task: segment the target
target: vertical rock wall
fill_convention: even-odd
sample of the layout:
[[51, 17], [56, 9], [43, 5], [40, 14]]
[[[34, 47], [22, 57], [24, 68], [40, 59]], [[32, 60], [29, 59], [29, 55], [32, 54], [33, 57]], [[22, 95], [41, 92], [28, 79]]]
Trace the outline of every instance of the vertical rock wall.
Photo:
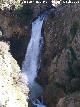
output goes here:
[[0, 42], [0, 107], [4, 107], [2, 106], [9, 107], [28, 107], [28, 103], [26, 99], [28, 99], [28, 93], [29, 91], [27, 85], [27, 78], [25, 78], [25, 75], [21, 73], [20, 69], [16, 61], [12, 56], [9, 51], [9, 45], [3, 42]]

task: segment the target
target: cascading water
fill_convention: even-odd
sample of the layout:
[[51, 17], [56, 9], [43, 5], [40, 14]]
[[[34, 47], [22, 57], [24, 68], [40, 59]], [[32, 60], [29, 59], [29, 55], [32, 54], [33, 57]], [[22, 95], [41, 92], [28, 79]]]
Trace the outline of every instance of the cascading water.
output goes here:
[[[32, 32], [30, 41], [28, 45], [27, 51], [25, 57], [25, 58], [22, 65], [22, 71], [27, 75], [29, 87], [30, 89], [30, 99], [33, 100], [35, 99], [37, 95], [39, 95], [42, 91], [42, 89], [40, 85], [36, 83], [35, 78], [37, 77], [37, 73], [39, 65], [38, 61], [39, 63], [39, 57], [42, 43], [41, 45], [41, 41], [42, 39], [41, 35], [41, 31], [44, 18], [43, 16], [41, 17], [39, 16], [37, 20], [35, 20], [32, 24]], [[39, 102], [37, 105], [36, 103], [34, 104], [38, 106], [36, 107], [46, 107], [37, 100], [37, 102]]]

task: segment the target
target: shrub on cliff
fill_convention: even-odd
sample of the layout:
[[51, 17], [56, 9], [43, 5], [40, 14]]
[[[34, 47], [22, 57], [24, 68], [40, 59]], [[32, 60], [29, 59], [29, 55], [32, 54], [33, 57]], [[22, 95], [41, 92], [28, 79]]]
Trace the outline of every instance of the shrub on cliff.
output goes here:
[[27, 20], [25, 21], [30, 20], [31, 16], [32, 18], [33, 10], [32, 11], [31, 6], [29, 4], [25, 5], [24, 3], [24, 5], [16, 9], [17, 16], [19, 16], [20, 20], [24, 21]]
[[20, 0], [0, 0], [0, 8], [3, 9], [6, 7], [7, 8], [9, 8], [14, 5], [17, 6], [20, 4]]

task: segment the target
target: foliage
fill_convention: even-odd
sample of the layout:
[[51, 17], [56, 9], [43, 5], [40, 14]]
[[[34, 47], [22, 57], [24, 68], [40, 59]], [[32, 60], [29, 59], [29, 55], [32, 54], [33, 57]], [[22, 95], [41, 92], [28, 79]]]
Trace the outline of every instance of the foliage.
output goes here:
[[73, 64], [74, 61], [78, 59], [77, 58], [75, 53], [72, 47], [67, 48], [69, 49], [69, 63]]
[[72, 26], [71, 27], [70, 31], [72, 38], [74, 38], [77, 32], [79, 27], [79, 23], [78, 22], [74, 22]]
[[80, 77], [80, 62], [79, 61], [75, 61], [72, 66], [73, 74], [74, 72], [75, 77]]
[[67, 72], [70, 78], [71, 79], [75, 78], [80, 77], [80, 60], [79, 62], [74, 51], [72, 47], [70, 48], [69, 49], [68, 55], [69, 61], [68, 60], [69, 70]]
[[73, 65], [76, 60], [77, 62], [77, 58], [75, 53], [72, 47], [68, 48], [68, 61], [69, 59], [68, 63], [69, 67], [68, 74], [71, 78], [75, 77], [74, 71], [72, 67], [72, 65]]
[[[79, 28], [79, 22], [77, 21], [75, 22], [73, 22], [73, 23], [70, 30], [70, 35], [68, 39], [67, 40], [67, 47], [66, 48], [68, 56], [68, 62], [69, 70], [67, 72], [70, 77], [70, 78], [74, 78], [75, 76], [75, 72], [73, 68], [73, 65], [76, 60], [77, 62], [77, 59], [76, 54], [74, 50], [71, 46], [69, 48], [68, 45], [72, 43], [73, 40], [76, 35], [77, 32]], [[77, 73], [77, 72], [76, 71], [76, 73]]]
[[5, 7], [10, 9], [11, 7], [11, 6], [15, 5], [15, 7], [19, 5], [20, 4], [20, 0], [0, 0], [0, 8], [2, 9], [6, 8]]
[[73, 40], [76, 35], [78, 30], [79, 30], [79, 22], [77, 20], [75, 23], [74, 21], [70, 29], [70, 33], [68, 38], [67, 39], [67, 44], [71, 43], [69, 44], [71, 44]]
[[26, 5], [24, 5], [22, 6], [17, 8], [16, 11], [17, 15], [19, 18], [19, 19], [24, 21], [25, 19], [26, 21], [32, 17], [33, 12], [29, 4]]

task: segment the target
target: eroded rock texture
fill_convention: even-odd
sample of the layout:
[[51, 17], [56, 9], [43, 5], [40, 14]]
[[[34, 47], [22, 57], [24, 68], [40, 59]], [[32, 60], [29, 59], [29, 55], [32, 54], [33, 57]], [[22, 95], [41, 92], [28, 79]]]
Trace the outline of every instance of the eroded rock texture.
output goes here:
[[43, 27], [44, 33], [44, 50], [42, 58], [42, 66], [40, 70], [41, 71], [39, 74], [38, 78], [38, 82], [44, 86], [44, 98], [45, 102], [48, 107], [55, 107], [58, 102], [60, 98], [64, 97], [64, 95], [70, 93], [80, 90], [80, 84], [79, 86], [80, 78], [80, 73], [79, 75], [80, 67], [80, 4], [70, 4], [66, 5], [60, 6], [55, 10], [53, 9], [52, 8], [48, 14], [48, 17], [45, 19]]
[[66, 96], [66, 97], [60, 99], [60, 101], [58, 103], [57, 107], [79, 107], [80, 105], [80, 92], [78, 92], [71, 94]]
[[3, 42], [0, 42], [0, 107], [28, 107], [28, 103], [27, 101], [28, 97], [28, 93], [29, 91], [27, 85], [27, 78], [23, 78], [25, 77], [25, 75], [21, 73], [20, 69], [16, 61], [12, 56], [9, 51], [9, 45]]

